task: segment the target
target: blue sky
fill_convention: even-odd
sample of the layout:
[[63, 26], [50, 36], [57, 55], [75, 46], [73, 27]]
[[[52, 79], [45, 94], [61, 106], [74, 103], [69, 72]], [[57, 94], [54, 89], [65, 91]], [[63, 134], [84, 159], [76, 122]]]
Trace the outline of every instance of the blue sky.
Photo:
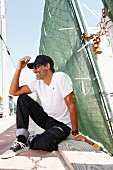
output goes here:
[[36, 55], [38, 52], [38, 46], [40, 39], [40, 32], [42, 19], [43, 13], [44, 0], [39, 1], [35, 0], [34, 1], [20, 0], [18, 1], [10, 0], [9, 3], [8, 9], [6, 15], [7, 41], [7, 43], [9, 47], [11, 54], [12, 52], [14, 56], [16, 56], [20, 57], [26, 54], [28, 54], [32, 56]]
[[101, 0], [80, 0], [82, 8], [88, 24], [88, 26], [93, 27], [97, 26], [100, 21], [96, 18], [99, 17], [100, 18], [96, 12], [100, 14], [101, 15], [102, 15], [102, 11], [103, 5]]
[[[6, 20], [6, 43], [10, 52], [11, 56], [13, 59], [15, 66], [17, 66], [18, 60], [24, 56], [28, 55], [32, 57], [32, 61], [38, 53], [38, 50], [40, 39], [41, 25], [43, 17], [43, 12], [44, 4], [45, 0], [29, 0], [31, 1], [25, 0], [18, 0], [20, 1], [9, 0], [9, 4], [5, 4], [7, 11], [5, 16]], [[8, 55], [8, 85], [9, 85], [14, 73], [15, 69], [10, 57]], [[26, 70], [25, 70], [22, 76], [22, 83], [25, 78], [27, 82], [28, 77], [26, 78]], [[2, 78], [2, 74], [0, 74], [0, 95], [2, 91], [1, 82]], [[2, 56], [0, 54], [0, 73], [2, 72], [1, 63], [2, 62], [1, 60]], [[1, 54], [1, 50], [0, 48], [0, 52]], [[31, 73], [32, 72], [28, 73], [31, 74]]]
[[[43, 17], [43, 12], [44, 4], [45, 0], [20, 0], [16, 1], [12, 0], [9, 0], [8, 4], [4, 4], [7, 8], [6, 14], [5, 19], [6, 17], [6, 36], [7, 40], [6, 43], [10, 52], [11, 56], [13, 59], [15, 66], [17, 66], [18, 60], [24, 56], [27, 55], [31, 56], [32, 60], [32, 62], [38, 53], [38, 49], [40, 40], [41, 25]], [[101, 0], [94, 0], [96, 1], [90, 0], [80, 0], [87, 22], [88, 22], [88, 26], [97, 26], [98, 22], [99, 22], [95, 16], [86, 8], [88, 7], [91, 11], [95, 10], [99, 13], [101, 14], [102, 9], [102, 5]], [[32, 79], [34, 78], [32, 71], [31, 71], [26, 68], [22, 73], [21, 77], [21, 81], [22, 83], [26, 83]], [[15, 69], [10, 57], [8, 55], [8, 85], [10, 85], [11, 80], [13, 76]], [[2, 74], [0, 74], [0, 96], [2, 91], [1, 82], [2, 78]], [[2, 72], [1, 65], [1, 54], [0, 57], [0, 73]], [[0, 51], [1, 53], [1, 48]]]

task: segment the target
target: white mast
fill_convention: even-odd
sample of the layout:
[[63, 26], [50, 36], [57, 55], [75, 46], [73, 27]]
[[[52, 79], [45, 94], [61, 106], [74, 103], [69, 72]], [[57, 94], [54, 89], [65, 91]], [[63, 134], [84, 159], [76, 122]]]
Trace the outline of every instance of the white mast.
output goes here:
[[113, 54], [113, 23], [109, 17], [107, 15], [106, 17], [106, 22], [107, 28], [109, 32], [110, 36], [110, 40], [112, 51]]
[[3, 103], [3, 117], [9, 116], [9, 106], [8, 91], [8, 84], [7, 77], [8, 79], [7, 74], [7, 50], [5, 45], [6, 43], [6, 33], [5, 18], [5, 5], [4, 0], [2, 0], [0, 1], [1, 3], [1, 28], [2, 44], [2, 87]]

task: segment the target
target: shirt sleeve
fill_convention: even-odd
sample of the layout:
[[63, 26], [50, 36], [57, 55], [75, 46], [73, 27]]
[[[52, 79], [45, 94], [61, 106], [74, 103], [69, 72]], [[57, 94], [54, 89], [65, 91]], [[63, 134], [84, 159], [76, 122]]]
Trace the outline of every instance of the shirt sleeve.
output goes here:
[[32, 92], [36, 92], [36, 81], [33, 81], [27, 84], [28, 86], [31, 91]]
[[65, 97], [73, 91], [73, 87], [71, 79], [67, 74], [63, 73], [62, 73], [61, 77], [59, 79], [59, 88], [63, 96], [64, 97]]

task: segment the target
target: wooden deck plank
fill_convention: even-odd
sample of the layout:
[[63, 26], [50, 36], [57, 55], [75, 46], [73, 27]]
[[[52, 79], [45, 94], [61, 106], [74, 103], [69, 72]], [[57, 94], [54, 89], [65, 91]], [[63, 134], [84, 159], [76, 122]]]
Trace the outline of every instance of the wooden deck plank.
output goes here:
[[59, 151], [70, 168], [72, 170], [76, 169], [77, 170], [93, 170], [91, 169], [98, 170], [113, 170], [113, 157], [105, 153], [98, 150], [92, 146], [87, 143], [83, 141], [76, 141], [73, 139], [68, 139], [59, 144]]

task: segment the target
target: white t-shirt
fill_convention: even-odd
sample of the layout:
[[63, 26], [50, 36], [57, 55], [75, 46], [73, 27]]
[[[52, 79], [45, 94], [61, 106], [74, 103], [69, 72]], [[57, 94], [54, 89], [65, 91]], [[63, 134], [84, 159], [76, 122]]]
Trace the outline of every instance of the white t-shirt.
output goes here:
[[31, 92], [37, 92], [39, 96], [42, 106], [45, 112], [50, 116], [57, 120], [66, 124], [70, 127], [71, 127], [70, 116], [70, 114], [67, 105], [65, 104], [64, 97], [71, 93], [73, 91], [72, 82], [69, 76], [63, 72], [56, 72], [54, 73], [53, 74], [52, 79], [49, 85], [49, 86], [44, 83], [43, 80], [38, 80], [32, 81], [32, 82], [28, 84], [29, 89], [30, 87]]

